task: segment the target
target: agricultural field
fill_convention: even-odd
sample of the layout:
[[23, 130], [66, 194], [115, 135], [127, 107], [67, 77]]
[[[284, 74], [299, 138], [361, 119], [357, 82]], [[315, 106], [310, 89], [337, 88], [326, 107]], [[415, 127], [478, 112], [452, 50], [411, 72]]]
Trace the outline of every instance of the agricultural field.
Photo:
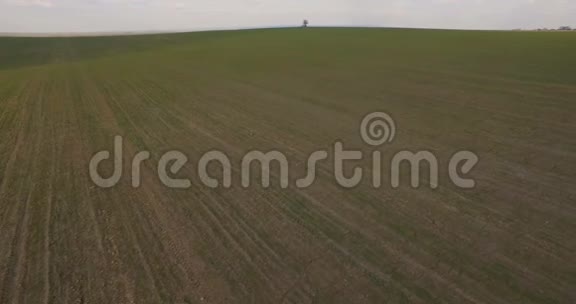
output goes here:
[[[484, 303], [576, 303], [576, 33], [329, 28], [226, 31], [110, 37], [0, 38], [0, 304], [49, 303]], [[304, 175], [308, 154], [320, 149], [330, 150], [336, 140], [368, 154], [379, 148], [385, 158], [401, 150], [434, 152], [441, 165], [438, 189], [411, 188], [407, 176], [398, 190], [390, 187], [389, 174], [382, 174], [383, 187], [373, 188], [367, 174], [358, 186], [348, 189], [335, 183], [329, 159], [318, 164], [316, 182], [310, 188], [281, 187], [275, 178], [269, 188], [257, 185], [243, 188], [236, 173], [230, 188], [209, 188], [198, 180], [196, 161], [206, 152], [216, 149], [229, 155], [234, 173], [247, 150], [281, 151], [289, 157], [292, 181]], [[123, 136], [123, 176], [116, 186], [104, 189], [94, 185], [88, 170], [91, 157], [100, 150], [113, 151], [114, 136]], [[375, 148], [363, 143], [358, 130], [363, 116], [376, 110], [391, 114], [398, 126], [394, 142]], [[159, 181], [156, 166], [162, 153], [175, 149], [184, 152], [190, 161], [175, 175], [192, 179], [187, 189], [170, 189]], [[481, 159], [469, 175], [477, 181], [474, 189], [460, 189], [450, 182], [445, 168], [451, 155], [460, 150], [473, 151]], [[132, 158], [139, 151], [151, 151], [151, 159], [143, 162], [141, 188], [132, 188], [130, 174]], [[367, 173], [373, 164], [368, 159], [349, 163], [363, 167]], [[213, 165], [209, 170], [216, 176], [222, 171]], [[111, 172], [108, 162], [101, 172]]]

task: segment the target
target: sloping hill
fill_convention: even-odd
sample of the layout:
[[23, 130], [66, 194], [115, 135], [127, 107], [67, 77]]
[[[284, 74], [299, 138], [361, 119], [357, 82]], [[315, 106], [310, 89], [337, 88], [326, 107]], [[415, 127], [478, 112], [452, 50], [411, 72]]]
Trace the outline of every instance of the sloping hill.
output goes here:
[[[310, 28], [84, 38], [0, 38], [0, 303], [572, 303], [576, 282], [574, 260], [576, 149], [576, 36], [569, 33], [507, 32]], [[358, 162], [366, 173], [360, 186], [346, 190], [334, 181], [332, 159], [318, 163], [317, 182], [311, 187], [282, 189], [274, 177], [270, 188], [241, 186], [239, 170], [243, 155], [252, 149], [282, 151], [290, 160], [291, 182], [303, 176], [310, 152], [331, 149], [337, 140], [368, 155], [376, 148], [363, 144], [358, 129], [363, 115], [382, 110], [393, 116], [399, 129], [394, 142], [380, 148], [386, 160], [400, 150], [429, 150], [439, 157], [441, 168], [439, 189], [410, 188], [405, 174], [400, 189], [390, 187], [389, 166], [384, 165], [383, 188], [372, 188], [370, 157]], [[91, 180], [88, 168], [93, 154], [104, 149], [112, 152], [115, 135], [124, 137], [124, 174], [118, 185], [109, 189], [98, 188]], [[233, 181], [231, 189], [206, 187], [198, 178], [197, 162], [205, 152], [215, 149], [225, 152], [232, 161]], [[451, 155], [460, 150], [474, 151], [481, 159], [471, 175], [478, 182], [475, 189], [459, 189], [450, 182], [446, 168]], [[186, 154], [190, 162], [176, 175], [192, 179], [189, 189], [166, 188], [158, 178], [157, 165], [163, 153], [176, 149]], [[132, 157], [139, 151], [151, 151], [151, 158], [142, 165], [142, 187], [133, 189], [130, 178]], [[208, 169], [216, 177], [222, 171], [216, 165]], [[111, 172], [111, 164], [104, 164], [101, 172]]]

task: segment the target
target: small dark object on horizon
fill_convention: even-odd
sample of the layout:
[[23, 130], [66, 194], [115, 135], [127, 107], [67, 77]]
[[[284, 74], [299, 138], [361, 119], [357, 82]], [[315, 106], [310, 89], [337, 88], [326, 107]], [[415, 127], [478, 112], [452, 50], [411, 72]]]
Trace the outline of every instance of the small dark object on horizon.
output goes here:
[[309, 21], [305, 19], [303, 22], [303, 23], [302, 27], [305, 28], [307, 28], [309, 24]]

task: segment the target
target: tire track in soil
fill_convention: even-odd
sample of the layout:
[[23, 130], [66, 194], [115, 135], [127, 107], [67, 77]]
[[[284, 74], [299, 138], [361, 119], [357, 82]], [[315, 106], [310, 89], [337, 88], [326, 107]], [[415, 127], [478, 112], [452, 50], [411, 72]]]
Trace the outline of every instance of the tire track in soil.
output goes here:
[[[54, 186], [58, 177], [57, 170], [61, 164], [61, 154], [59, 147], [60, 143], [58, 135], [57, 123], [62, 116], [57, 115], [60, 107], [57, 107], [60, 101], [51, 99], [50, 110], [46, 115], [51, 115], [52, 120], [49, 124], [49, 136], [46, 142], [46, 148], [50, 154], [50, 167], [47, 178], [49, 181], [45, 196], [47, 205], [43, 231], [43, 248], [44, 252], [43, 259], [43, 282], [42, 303], [47, 304], [51, 303], [51, 262], [52, 260], [51, 247], [52, 237], [51, 239], [53, 221], [52, 216], [55, 193]], [[53, 93], [59, 90], [65, 91], [66, 87], [58, 83], [53, 86]], [[55, 96], [51, 95], [52, 99]]]
[[[139, 108], [139, 107], [135, 105], [134, 107], [130, 107], [134, 109]], [[214, 218], [216, 218], [216, 221], [218, 221], [218, 220], [217, 218], [219, 217], [216, 217], [213, 215], [211, 216]], [[150, 98], [143, 97], [148, 100]], [[228, 238], [229, 240], [233, 240], [232, 238]], [[236, 241], [232, 242], [235, 243], [236, 243]], [[226, 231], [226, 229], [223, 230]], [[212, 214], [214, 213], [210, 213]]]
[[[200, 187], [195, 190], [210, 202], [203, 206], [210, 208], [204, 210], [209, 211], [210, 216], [215, 222], [219, 226], [221, 222], [226, 223], [229, 228], [220, 227], [225, 232], [227, 239], [238, 247], [241, 243], [227, 231], [235, 231], [241, 234], [254, 245], [260, 247], [257, 251], [260, 254], [267, 251], [273, 259], [273, 264], [281, 263], [278, 254], [272, 249], [260, 238], [258, 234], [251, 230], [242, 218], [236, 217], [229, 211], [232, 206], [226, 206], [222, 205], [226, 200], [222, 197], [211, 192], [204, 190]], [[162, 119], [166, 126], [168, 121], [172, 122], [177, 121], [185, 125], [190, 122], [183, 121], [181, 117], [177, 116], [178, 111], [171, 110], [171, 107], [162, 107], [150, 93], [146, 91], [142, 85], [132, 84], [132, 88], [137, 92], [141, 100], [147, 101], [152, 108], [162, 108], [170, 119], [166, 120]], [[190, 128], [188, 125], [188, 130], [195, 134], [199, 134], [212, 140], [219, 141], [218, 137], [213, 135], [202, 128], [195, 124], [195, 127]], [[267, 282], [272, 282], [269, 277], [262, 273]], [[241, 254], [245, 257], [249, 255], [240, 249]], [[217, 210], [208, 206], [218, 207]], [[263, 248], [257, 243], [264, 244]], [[251, 263], [252, 258], [246, 260]], [[178, 129], [175, 125], [172, 129]], [[222, 215], [217, 217], [216, 213]], [[203, 202], [202, 198], [200, 201]]]

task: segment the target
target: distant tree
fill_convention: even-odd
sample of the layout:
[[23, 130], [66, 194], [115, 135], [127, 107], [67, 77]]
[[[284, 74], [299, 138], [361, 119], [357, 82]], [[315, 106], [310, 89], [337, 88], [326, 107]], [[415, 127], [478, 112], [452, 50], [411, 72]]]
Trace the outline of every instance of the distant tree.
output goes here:
[[570, 31], [573, 29], [569, 26], [562, 26], [558, 29], [561, 31]]
[[309, 21], [305, 19], [303, 22], [303, 28], [307, 28], [309, 24]]

